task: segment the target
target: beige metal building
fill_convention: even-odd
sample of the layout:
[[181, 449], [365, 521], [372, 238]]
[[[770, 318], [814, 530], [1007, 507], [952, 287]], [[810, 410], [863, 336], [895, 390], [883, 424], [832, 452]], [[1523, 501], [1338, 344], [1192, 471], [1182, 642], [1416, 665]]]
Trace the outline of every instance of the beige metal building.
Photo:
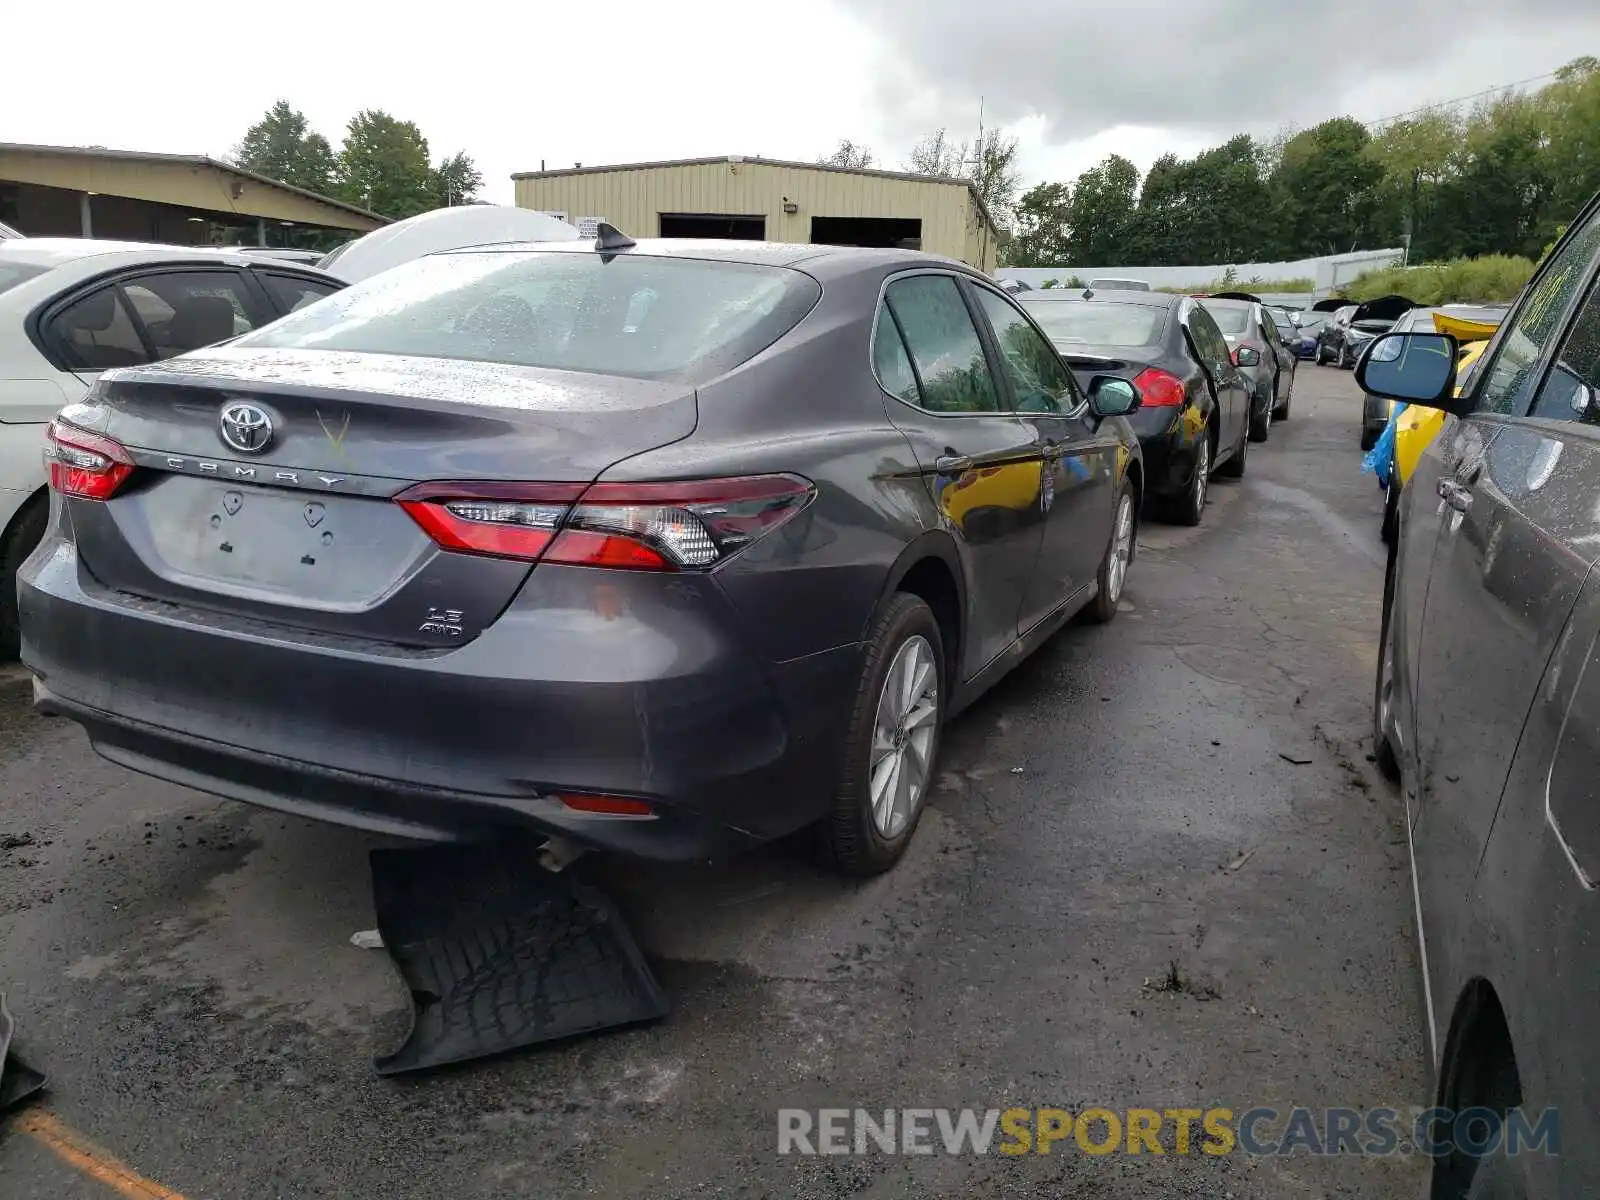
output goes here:
[[876, 170], [731, 156], [520, 173], [514, 175], [516, 205], [557, 214], [581, 227], [585, 220], [604, 220], [632, 236], [736, 238], [780, 242], [875, 246], [910, 246], [960, 260], [987, 272], [995, 267], [997, 236], [993, 219], [971, 181]]
[[285, 244], [292, 232], [365, 233], [387, 223], [383, 216], [204, 157], [81, 148], [0, 143], [0, 220], [31, 236], [77, 236], [184, 244]]

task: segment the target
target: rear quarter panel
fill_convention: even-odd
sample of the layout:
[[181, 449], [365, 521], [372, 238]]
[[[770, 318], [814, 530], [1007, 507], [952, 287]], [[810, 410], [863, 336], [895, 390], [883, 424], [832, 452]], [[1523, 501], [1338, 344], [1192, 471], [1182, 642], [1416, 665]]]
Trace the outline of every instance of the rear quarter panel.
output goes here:
[[718, 579], [747, 622], [750, 641], [771, 662], [787, 661], [861, 642], [890, 574], [907, 546], [926, 532], [943, 530], [906, 438], [888, 420], [884, 397], [869, 366], [870, 328], [882, 275], [871, 274], [827, 282], [822, 300], [788, 335], [735, 370], [699, 389], [696, 432], [684, 441], [625, 460], [606, 472], [603, 479], [687, 478], [731, 474], [794, 473], [817, 485], [817, 498], [806, 510], [717, 570]]

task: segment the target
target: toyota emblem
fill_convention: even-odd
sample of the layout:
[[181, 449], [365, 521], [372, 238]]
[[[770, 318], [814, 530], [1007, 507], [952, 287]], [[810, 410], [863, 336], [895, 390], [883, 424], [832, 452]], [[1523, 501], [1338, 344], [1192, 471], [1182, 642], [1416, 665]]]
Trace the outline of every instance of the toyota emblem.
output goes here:
[[224, 406], [220, 415], [220, 434], [225, 444], [237, 451], [251, 454], [264, 452], [271, 444], [273, 436], [273, 427], [271, 419], [265, 411], [254, 405], [242, 402], [234, 402]]

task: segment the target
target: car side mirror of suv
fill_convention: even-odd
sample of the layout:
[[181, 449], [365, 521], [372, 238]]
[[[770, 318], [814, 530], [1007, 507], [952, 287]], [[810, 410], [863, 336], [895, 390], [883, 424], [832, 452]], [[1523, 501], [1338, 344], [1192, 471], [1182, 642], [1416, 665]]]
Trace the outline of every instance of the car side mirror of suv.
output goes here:
[[1092, 411], [1099, 417], [1125, 415], [1140, 407], [1141, 399], [1137, 390], [1130, 381], [1114, 376], [1097, 376], [1090, 382], [1089, 399]]
[[1404, 333], [1380, 335], [1365, 348], [1356, 364], [1356, 383], [1369, 395], [1399, 400], [1452, 413], [1463, 412], [1464, 404], [1453, 396], [1456, 374], [1456, 341], [1452, 336], [1441, 334]]

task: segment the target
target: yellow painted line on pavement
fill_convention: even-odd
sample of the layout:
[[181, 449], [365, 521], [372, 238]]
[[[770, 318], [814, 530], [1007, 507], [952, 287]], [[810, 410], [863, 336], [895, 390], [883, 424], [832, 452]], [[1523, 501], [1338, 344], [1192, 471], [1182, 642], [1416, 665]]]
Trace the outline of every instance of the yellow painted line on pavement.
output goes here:
[[64, 1162], [85, 1175], [105, 1185], [127, 1200], [185, 1200], [180, 1194], [140, 1175], [108, 1152], [96, 1146], [49, 1112], [37, 1110], [24, 1114], [15, 1128], [40, 1142]]

